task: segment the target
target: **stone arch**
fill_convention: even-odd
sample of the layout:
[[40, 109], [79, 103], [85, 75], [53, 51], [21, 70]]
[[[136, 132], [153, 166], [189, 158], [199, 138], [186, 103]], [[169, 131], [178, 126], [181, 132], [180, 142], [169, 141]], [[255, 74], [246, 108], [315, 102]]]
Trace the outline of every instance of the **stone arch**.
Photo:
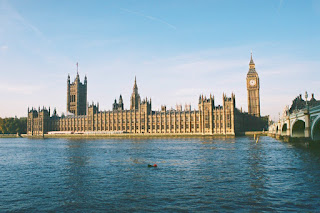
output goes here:
[[305, 137], [305, 122], [302, 120], [296, 120], [293, 124], [292, 128], [291, 137]]
[[311, 136], [313, 140], [320, 141], [320, 116], [318, 116], [313, 123], [313, 124], [311, 128]]
[[287, 123], [284, 123], [282, 127], [281, 134], [283, 135], [287, 135], [287, 131], [288, 127], [287, 128]]

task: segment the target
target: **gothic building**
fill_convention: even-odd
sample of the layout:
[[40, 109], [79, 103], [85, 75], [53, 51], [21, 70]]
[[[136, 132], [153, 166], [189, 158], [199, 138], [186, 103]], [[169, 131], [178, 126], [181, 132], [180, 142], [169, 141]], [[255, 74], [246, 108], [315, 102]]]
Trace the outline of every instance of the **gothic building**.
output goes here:
[[258, 117], [260, 117], [260, 92], [259, 94], [260, 86], [259, 78], [258, 74], [255, 69], [255, 64], [252, 58], [252, 52], [251, 54], [251, 59], [249, 65], [249, 70], [247, 74], [247, 78], [246, 80], [247, 84], [248, 100], [248, 113], [251, 115]]
[[[180, 108], [179, 110], [168, 110], [163, 105], [161, 111], [153, 111], [151, 99], [140, 100], [136, 79], [135, 80], [130, 103], [130, 110], [124, 110], [122, 96], [119, 97], [119, 101], [115, 100], [112, 111], [100, 111], [98, 105], [92, 104], [87, 107], [87, 114], [79, 110], [84, 101], [80, 102], [78, 98], [73, 96], [81, 96], [86, 98], [86, 91], [82, 90], [85, 94], [77, 93], [75, 89], [71, 89], [68, 76], [68, 85], [67, 87], [70, 100], [67, 103], [69, 111], [74, 114], [72, 115], [58, 117], [57, 114], [50, 116], [50, 109], [43, 108], [36, 110], [34, 109], [28, 110], [28, 135], [40, 135], [50, 133], [73, 133], [77, 134], [92, 133], [99, 133], [104, 134], [113, 132], [147, 134], [198, 134], [221, 135], [235, 135], [234, 113], [235, 105], [235, 96], [233, 93], [230, 98], [223, 94], [223, 106], [216, 106], [212, 94], [208, 98], [202, 95], [199, 98], [198, 106], [199, 110], [194, 110], [188, 105], [184, 111]], [[80, 86], [78, 73], [76, 79], [71, 85]], [[84, 85], [86, 89], [86, 79]]]
[[116, 98], [113, 105], [112, 104], [112, 109], [115, 110], [124, 110], [124, 106], [123, 101], [121, 93], [119, 99], [118, 104]]
[[69, 112], [75, 115], [86, 115], [87, 105], [87, 78], [85, 75], [84, 83], [80, 83], [80, 78], [78, 73], [78, 71], [75, 79], [71, 84], [70, 81], [70, 77], [68, 74], [67, 85], [67, 112]]
[[130, 110], [139, 109], [140, 103], [141, 102], [139, 92], [138, 94], [138, 89], [136, 81], [136, 76], [135, 78], [133, 90], [133, 92], [131, 96], [130, 103]]
[[70, 76], [68, 76], [67, 85], [67, 111], [70, 112], [67, 116], [58, 116], [54, 110], [53, 115], [50, 115], [50, 108], [28, 109], [27, 128], [28, 135], [59, 134], [113, 134], [117, 133], [138, 134], [183, 134], [190, 135], [194, 134], [209, 135], [234, 135], [240, 132], [254, 127], [257, 128], [260, 117], [259, 76], [255, 70], [255, 66], [251, 56], [250, 66], [247, 78], [248, 99], [249, 113], [243, 113], [236, 109], [235, 104], [235, 95], [232, 93], [230, 98], [223, 94], [222, 105], [215, 105], [215, 99], [213, 95], [206, 96], [200, 95], [198, 103], [198, 110], [194, 109], [192, 110], [190, 105], [186, 105], [184, 111], [181, 105], [177, 105], [177, 110], [168, 110], [165, 105], [161, 106], [161, 111], [156, 111], [152, 110], [152, 100], [146, 98], [141, 100], [138, 90], [137, 82], [135, 77], [133, 89], [130, 100], [130, 109], [125, 109], [122, 96], [120, 95], [118, 102], [115, 98], [111, 111], [101, 111], [98, 104], [87, 104], [87, 78], [84, 79], [84, 83], [80, 83], [80, 78], [78, 73], [73, 83], [70, 83]]

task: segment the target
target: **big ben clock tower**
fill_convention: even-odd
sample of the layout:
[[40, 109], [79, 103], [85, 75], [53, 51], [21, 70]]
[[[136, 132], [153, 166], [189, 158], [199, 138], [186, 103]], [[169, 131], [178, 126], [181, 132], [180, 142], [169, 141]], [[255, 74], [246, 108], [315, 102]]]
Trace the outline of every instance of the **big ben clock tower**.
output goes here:
[[249, 65], [249, 72], [248, 70], [246, 81], [247, 81], [248, 101], [248, 113], [251, 115], [258, 117], [260, 117], [260, 99], [259, 88], [260, 90], [259, 78], [258, 74], [255, 69], [255, 64], [252, 58], [252, 52], [251, 55], [251, 59]]

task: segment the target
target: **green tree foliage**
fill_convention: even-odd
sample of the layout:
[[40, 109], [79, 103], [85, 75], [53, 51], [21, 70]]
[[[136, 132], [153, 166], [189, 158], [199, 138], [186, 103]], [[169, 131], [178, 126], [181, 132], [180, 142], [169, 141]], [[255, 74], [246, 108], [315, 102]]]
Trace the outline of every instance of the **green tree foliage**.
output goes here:
[[0, 134], [14, 134], [18, 133], [20, 134], [24, 134], [26, 133], [27, 123], [27, 118], [0, 118]]

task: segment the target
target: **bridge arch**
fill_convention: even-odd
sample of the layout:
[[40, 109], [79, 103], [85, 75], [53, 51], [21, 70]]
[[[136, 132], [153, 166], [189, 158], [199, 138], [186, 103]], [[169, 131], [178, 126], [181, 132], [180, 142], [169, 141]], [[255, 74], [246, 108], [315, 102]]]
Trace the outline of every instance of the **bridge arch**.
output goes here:
[[279, 133], [279, 129], [277, 124], [276, 129], [276, 134], [278, 134]]
[[311, 136], [313, 140], [320, 141], [320, 116], [318, 116], [315, 120], [312, 126], [311, 132]]
[[305, 137], [305, 122], [302, 120], [296, 120], [293, 124], [292, 128], [291, 137]]
[[281, 134], [282, 135], [287, 135], [287, 131], [288, 127], [287, 128], [287, 123], [284, 123], [282, 127]]

